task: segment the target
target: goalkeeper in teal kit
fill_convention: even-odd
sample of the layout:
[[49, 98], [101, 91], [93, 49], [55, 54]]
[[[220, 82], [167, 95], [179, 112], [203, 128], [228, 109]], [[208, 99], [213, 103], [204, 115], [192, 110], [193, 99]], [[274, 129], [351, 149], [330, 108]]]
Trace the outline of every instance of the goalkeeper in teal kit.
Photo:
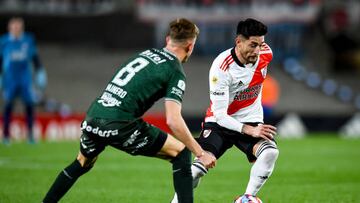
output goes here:
[[[172, 163], [174, 188], [181, 203], [193, 203], [193, 196], [191, 166], [191, 151], [198, 159], [203, 167], [214, 167], [216, 158], [202, 149], [192, 136], [181, 115], [181, 102], [186, 87], [185, 76], [181, 63], [186, 62], [193, 50], [199, 30], [196, 25], [185, 19], [178, 19], [170, 23], [166, 41], [166, 47], [162, 49], [148, 49], [132, 57], [120, 66], [114, 76], [105, 87], [102, 93], [93, 101], [81, 126], [82, 134], [80, 138], [80, 151], [76, 159], [60, 173], [44, 198], [43, 203], [58, 202], [80, 176], [89, 171], [93, 166], [98, 156], [106, 147], [110, 146], [130, 154], [162, 158]], [[156, 101], [164, 96], [165, 100], [166, 121], [172, 132], [172, 136], [143, 121], [141, 117]]]
[[10, 126], [11, 114], [16, 97], [20, 96], [25, 105], [28, 131], [28, 139], [30, 143], [34, 142], [33, 134], [34, 110], [35, 97], [34, 99], [33, 71], [35, 75], [34, 80], [35, 84], [40, 90], [44, 90], [46, 83], [46, 74], [44, 69], [42, 66], [38, 56], [34, 39], [31, 34], [24, 32], [24, 22], [22, 18], [14, 17], [16, 18], [11, 18], [8, 25], [9, 33], [5, 34], [0, 37], [0, 89], [2, 89], [4, 101], [4, 113], [3, 118], [4, 124], [3, 137], [3, 144], [9, 144], [10, 137], [9, 126]]

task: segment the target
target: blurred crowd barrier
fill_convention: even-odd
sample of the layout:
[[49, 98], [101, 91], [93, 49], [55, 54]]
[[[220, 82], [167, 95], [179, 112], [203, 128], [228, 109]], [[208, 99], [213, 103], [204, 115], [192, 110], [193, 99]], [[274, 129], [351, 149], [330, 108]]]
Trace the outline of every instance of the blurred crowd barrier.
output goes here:
[[[34, 135], [34, 139], [38, 141], [42, 140], [45, 141], [74, 140], [78, 140], [81, 134], [81, 129], [80, 127], [82, 122], [85, 117], [85, 113], [72, 113], [65, 116], [60, 114], [54, 113], [43, 113], [45, 112], [37, 114], [33, 129]], [[19, 114], [13, 117], [10, 127], [11, 140], [20, 141], [26, 140], [27, 136], [27, 128], [26, 119], [23, 115]], [[155, 113], [150, 114], [146, 114], [143, 119], [148, 122], [158, 127], [167, 132], [171, 132], [166, 124], [166, 120], [163, 114]], [[3, 123], [0, 117], [0, 140], [3, 132]]]

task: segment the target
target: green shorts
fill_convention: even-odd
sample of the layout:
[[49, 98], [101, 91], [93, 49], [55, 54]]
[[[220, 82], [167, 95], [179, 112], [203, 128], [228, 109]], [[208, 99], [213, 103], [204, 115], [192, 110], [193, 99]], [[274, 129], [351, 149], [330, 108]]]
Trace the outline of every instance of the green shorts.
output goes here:
[[147, 123], [141, 119], [137, 119], [130, 121], [124, 121], [112, 119], [96, 118], [86, 118], [81, 125], [82, 134], [80, 138], [80, 150], [83, 155], [90, 158], [94, 157], [101, 153], [108, 145], [133, 155], [155, 156], [163, 146], [167, 138], [167, 134], [154, 126]]

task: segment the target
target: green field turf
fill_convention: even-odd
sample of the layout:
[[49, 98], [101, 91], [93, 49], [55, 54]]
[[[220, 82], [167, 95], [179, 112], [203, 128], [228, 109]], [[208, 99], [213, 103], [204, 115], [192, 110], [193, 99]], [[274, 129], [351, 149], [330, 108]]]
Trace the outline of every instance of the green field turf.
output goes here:
[[[280, 155], [273, 175], [259, 194], [264, 203], [332, 203], [360, 202], [360, 140], [348, 140], [337, 138], [333, 136], [313, 136], [309, 138], [298, 140], [278, 140]], [[81, 177], [61, 202], [72, 203], [105, 203], [109, 202], [126, 203], [169, 203], [173, 193], [171, 170], [171, 165], [164, 161], [157, 159], [130, 156], [108, 147], [101, 155], [93, 170]], [[40, 203], [42, 198], [60, 170], [73, 161], [78, 150], [78, 142], [61, 142], [59, 143], [41, 143], [34, 145], [29, 145], [25, 143], [15, 143], [8, 147], [0, 145], [0, 203]], [[209, 172], [206, 178], [202, 180], [200, 187], [195, 192], [195, 203], [231, 203], [233, 198], [244, 191], [248, 178], [250, 166], [242, 153], [232, 149], [226, 153], [218, 163], [217, 167]]]

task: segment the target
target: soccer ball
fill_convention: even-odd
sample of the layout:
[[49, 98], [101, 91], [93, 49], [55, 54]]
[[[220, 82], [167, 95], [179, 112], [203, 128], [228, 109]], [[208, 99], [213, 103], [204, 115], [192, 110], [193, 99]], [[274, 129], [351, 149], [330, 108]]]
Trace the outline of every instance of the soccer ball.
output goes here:
[[246, 194], [242, 196], [236, 198], [233, 203], [262, 203], [262, 201], [258, 197]]

